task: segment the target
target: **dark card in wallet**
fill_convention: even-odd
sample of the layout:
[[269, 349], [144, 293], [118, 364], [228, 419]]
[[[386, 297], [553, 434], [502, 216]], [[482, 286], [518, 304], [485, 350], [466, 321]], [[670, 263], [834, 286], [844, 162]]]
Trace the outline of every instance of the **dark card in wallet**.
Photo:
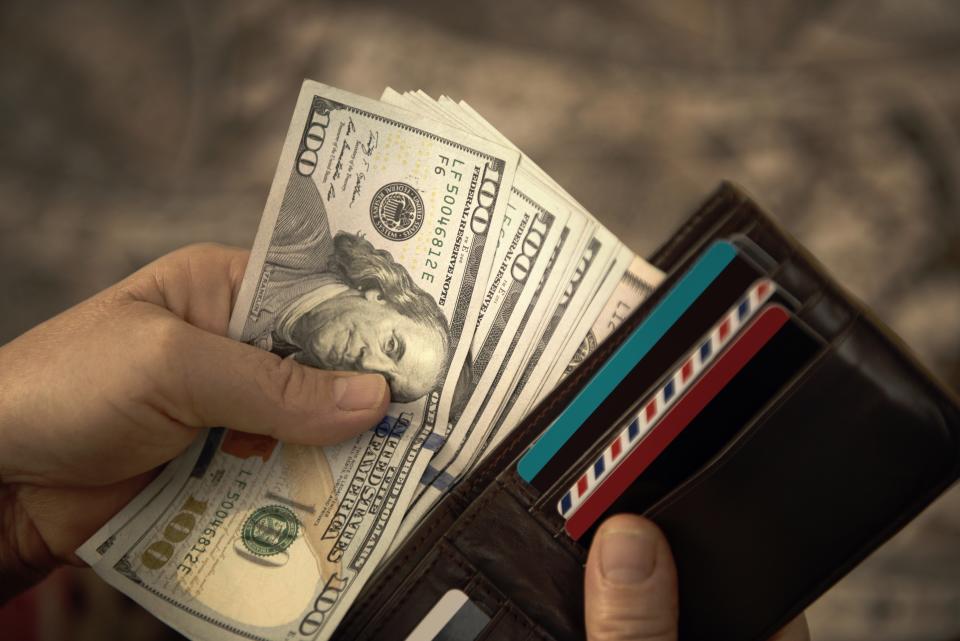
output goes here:
[[669, 539], [679, 571], [681, 639], [765, 640], [916, 515], [960, 476], [960, 409], [956, 398], [917, 363], [898, 339], [826, 274], [825, 270], [736, 187], [724, 183], [650, 260], [669, 275], [661, 286], [430, 513], [371, 580], [336, 633], [341, 640], [429, 638], [582, 640], [583, 636], [583, 567], [592, 533], [605, 516], [618, 512], [641, 512], [656, 522]]

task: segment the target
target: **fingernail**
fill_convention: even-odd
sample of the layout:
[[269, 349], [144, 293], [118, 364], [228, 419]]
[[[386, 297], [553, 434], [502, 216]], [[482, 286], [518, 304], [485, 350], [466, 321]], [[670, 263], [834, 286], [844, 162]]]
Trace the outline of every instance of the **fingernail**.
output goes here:
[[347, 411], [353, 411], [371, 409], [379, 406], [385, 394], [385, 380], [380, 374], [360, 374], [352, 376], [337, 377], [333, 382], [333, 399], [339, 409]]
[[600, 545], [600, 568], [604, 578], [616, 583], [630, 584], [644, 581], [652, 574], [655, 565], [656, 541], [645, 529], [640, 528], [634, 529], [618, 528], [602, 531]]

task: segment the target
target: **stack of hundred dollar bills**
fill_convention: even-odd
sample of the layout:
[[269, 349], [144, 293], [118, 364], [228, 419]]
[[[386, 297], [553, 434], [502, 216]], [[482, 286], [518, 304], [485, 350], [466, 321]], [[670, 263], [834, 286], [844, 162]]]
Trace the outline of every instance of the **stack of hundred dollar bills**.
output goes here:
[[375, 570], [458, 480], [466, 475], [659, 284], [662, 274], [627, 248], [569, 194], [465, 102], [387, 89], [378, 102], [307, 80], [299, 97], [230, 324], [231, 337], [323, 369], [381, 371], [390, 384], [392, 402], [381, 424], [350, 441], [324, 448], [289, 445], [223, 428], [208, 431], [77, 552], [99, 575], [184, 635], [194, 639], [328, 639]]

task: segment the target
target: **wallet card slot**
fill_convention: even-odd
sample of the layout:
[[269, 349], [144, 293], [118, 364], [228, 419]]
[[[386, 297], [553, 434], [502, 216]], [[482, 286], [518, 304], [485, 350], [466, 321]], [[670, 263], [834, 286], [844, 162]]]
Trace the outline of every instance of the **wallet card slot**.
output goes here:
[[582, 591], [584, 555], [569, 539], [554, 536], [529, 509], [529, 504], [523, 497], [517, 498], [506, 481], [501, 478], [487, 488], [470, 506], [447, 535], [450, 542], [474, 567], [509, 597], [511, 601], [557, 640], [569, 638], [570, 631], [583, 630]]
[[404, 639], [423, 619], [444, 595], [451, 590], [462, 590], [478, 608], [492, 618], [506, 600], [505, 596], [472, 564], [448, 542], [442, 541], [431, 550], [369, 621], [356, 638], [363, 639]]
[[[593, 431], [600, 435], [575, 463], [544, 493], [538, 494], [532, 509], [538, 514], [545, 518], [555, 533], [562, 531], [563, 521], [557, 508], [557, 504], [561, 496], [570, 488], [589, 465], [599, 457], [607, 446], [624, 428], [631, 418], [641, 411], [651, 391], [655, 390], [662, 380], [645, 392], [615, 421], [611, 422], [603, 427], [587, 425], [581, 428]], [[517, 476], [517, 482], [521, 484], [526, 482]]]
[[678, 482], [672, 484], [656, 500], [645, 502], [637, 512], [654, 515], [658, 509], [710, 474], [711, 470], [725, 461], [729, 457], [734, 455], [737, 449], [750, 438], [750, 434], [784, 403], [801, 390], [811, 379], [815, 379], [818, 369], [827, 358], [830, 352], [830, 347], [826, 346], [821, 348], [815, 356], [799, 370], [755, 412], [746, 420], [740, 422], [739, 427], [724, 439], [721, 446], [712, 450], [713, 453], [707, 456]]
[[[734, 235], [730, 240], [740, 249], [776, 283], [778, 288], [798, 317], [805, 321], [808, 328], [828, 342], [841, 334], [854, 318], [854, 313], [849, 306], [842, 303], [843, 297], [838, 289], [815, 274], [809, 267], [810, 256], [802, 257], [791, 247], [780, 247], [776, 258], [745, 232]], [[760, 228], [752, 231], [763, 239], [769, 234]]]

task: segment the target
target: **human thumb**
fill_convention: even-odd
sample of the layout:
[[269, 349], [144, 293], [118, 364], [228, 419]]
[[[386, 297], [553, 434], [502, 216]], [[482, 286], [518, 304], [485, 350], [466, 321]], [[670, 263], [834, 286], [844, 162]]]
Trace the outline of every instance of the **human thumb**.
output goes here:
[[585, 580], [585, 615], [588, 641], [676, 641], [678, 632], [678, 604], [676, 571], [671, 553], [666, 540], [655, 524], [638, 516], [623, 514], [609, 518], [599, 529], [589, 552]]
[[182, 323], [176, 331], [175, 348], [168, 351], [185, 360], [179, 366], [167, 369], [174, 404], [182, 422], [200, 427], [224, 426], [240, 431], [268, 435], [283, 441], [309, 445], [323, 445], [341, 442], [376, 425], [385, 415], [390, 399], [387, 383], [381, 374], [325, 371], [303, 365], [290, 358], [283, 359], [273, 354], [227, 338], [215, 335]]

